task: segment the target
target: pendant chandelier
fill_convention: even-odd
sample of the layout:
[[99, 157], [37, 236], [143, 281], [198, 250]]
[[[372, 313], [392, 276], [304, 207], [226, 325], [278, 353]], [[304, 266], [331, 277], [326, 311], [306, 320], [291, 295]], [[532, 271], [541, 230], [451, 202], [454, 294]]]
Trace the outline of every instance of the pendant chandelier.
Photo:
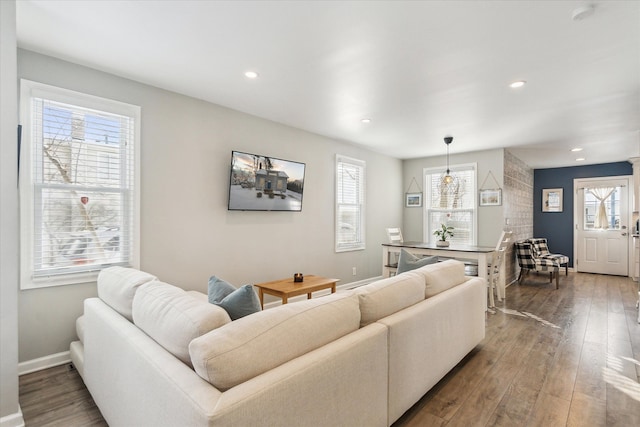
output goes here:
[[453, 183], [454, 179], [451, 175], [450, 173], [449, 162], [449, 146], [452, 142], [454, 137], [450, 136], [444, 136], [444, 141], [447, 147], [447, 156], [446, 160], [447, 166], [446, 173], [442, 178], [442, 183], [446, 185]]

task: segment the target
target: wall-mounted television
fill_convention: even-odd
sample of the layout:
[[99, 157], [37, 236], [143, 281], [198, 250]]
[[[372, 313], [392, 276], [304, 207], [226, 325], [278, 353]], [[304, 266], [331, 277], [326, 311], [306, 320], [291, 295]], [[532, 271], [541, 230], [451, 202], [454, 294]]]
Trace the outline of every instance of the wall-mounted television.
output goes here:
[[255, 211], [301, 211], [304, 185], [305, 167], [304, 163], [267, 156], [236, 151], [232, 151], [231, 158], [228, 210]]

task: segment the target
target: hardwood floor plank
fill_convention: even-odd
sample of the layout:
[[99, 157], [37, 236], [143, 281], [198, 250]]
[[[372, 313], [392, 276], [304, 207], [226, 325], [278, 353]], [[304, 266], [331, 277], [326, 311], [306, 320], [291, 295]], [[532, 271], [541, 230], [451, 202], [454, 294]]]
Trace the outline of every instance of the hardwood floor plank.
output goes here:
[[458, 410], [447, 425], [452, 427], [459, 426], [484, 426], [489, 420], [505, 394], [511, 382], [520, 369], [520, 365], [502, 361], [498, 361], [483, 381], [469, 396], [465, 401], [464, 405]]
[[607, 362], [607, 356], [606, 347], [596, 343], [585, 342], [583, 346], [579, 366], [577, 373], [574, 391], [602, 401], [606, 401], [606, 383], [603, 377], [603, 370], [606, 366]]
[[595, 427], [606, 426], [606, 402], [577, 392], [573, 396], [569, 413], [567, 424], [568, 427], [581, 427], [588, 426]]
[[597, 308], [595, 308], [596, 303], [593, 303], [590, 312], [585, 337], [585, 342], [597, 343], [606, 346], [607, 340], [608, 313]]
[[566, 426], [570, 407], [570, 401], [542, 392], [541, 392], [539, 396], [530, 419], [527, 425], [529, 427], [543, 427]]
[[507, 427], [514, 426], [521, 426], [525, 425], [532, 412], [538, 397], [539, 391], [525, 386], [514, 381], [509, 387], [490, 419], [487, 425], [492, 426], [503, 426]]
[[560, 347], [552, 363], [549, 373], [546, 378], [542, 390], [546, 394], [565, 400], [570, 401], [572, 396], [580, 358], [581, 350], [581, 345], [564, 342]]
[[607, 426], [636, 426], [640, 425], [640, 384], [618, 374], [614, 372], [607, 372], [606, 378], [607, 382], [606, 419]]
[[429, 391], [423, 410], [439, 418], [450, 420], [463, 404], [471, 391], [476, 389], [490, 372], [498, 359], [498, 354], [484, 349], [464, 365], [464, 367], [456, 372], [455, 375], [448, 375], [440, 382], [444, 384], [441, 388]]
[[610, 338], [607, 349], [607, 360], [606, 367], [613, 370], [626, 377], [634, 381], [638, 382], [637, 368], [640, 364], [634, 357], [630, 341], [611, 339]]

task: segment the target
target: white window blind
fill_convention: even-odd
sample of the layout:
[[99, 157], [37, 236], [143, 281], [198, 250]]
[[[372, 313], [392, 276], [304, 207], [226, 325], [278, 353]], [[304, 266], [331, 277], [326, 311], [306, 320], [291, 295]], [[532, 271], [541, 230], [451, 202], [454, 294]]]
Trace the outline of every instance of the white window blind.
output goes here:
[[365, 176], [365, 162], [340, 155], [336, 156], [336, 214], [335, 247], [336, 252], [365, 249], [364, 228], [364, 198]]
[[22, 243], [28, 251], [23, 258], [23, 268], [28, 260], [28, 272], [23, 272], [23, 288], [73, 283], [108, 266], [116, 265], [131, 266], [137, 263], [137, 210], [136, 159], [138, 107], [23, 81], [23, 101], [26, 105], [23, 110], [23, 155], [23, 165], [26, 172], [21, 177], [21, 197], [26, 200], [22, 207], [23, 236]]
[[438, 237], [433, 235], [434, 231], [441, 228], [441, 224], [453, 227], [454, 236], [448, 239], [452, 242], [464, 245], [475, 245], [477, 237], [476, 222], [477, 218], [476, 207], [476, 165], [459, 165], [450, 167], [451, 175], [454, 179], [452, 184], [446, 184], [442, 182], [444, 167], [429, 169], [424, 169], [425, 187], [427, 191], [425, 205], [424, 229], [425, 233], [424, 240], [434, 244]]

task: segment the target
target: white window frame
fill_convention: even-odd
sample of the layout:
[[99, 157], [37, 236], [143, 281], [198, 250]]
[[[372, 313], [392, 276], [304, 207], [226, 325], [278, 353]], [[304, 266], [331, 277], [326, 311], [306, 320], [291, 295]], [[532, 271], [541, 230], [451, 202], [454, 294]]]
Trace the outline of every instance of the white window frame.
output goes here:
[[[366, 162], [364, 161], [337, 154], [336, 158], [335, 181], [336, 185], [335, 190], [335, 252], [343, 252], [361, 250], [365, 250], [365, 201], [366, 179]], [[343, 163], [355, 167], [359, 174], [359, 182], [361, 183], [357, 195], [358, 199], [355, 204], [349, 204], [341, 203], [339, 196], [339, 190], [342, 185], [342, 178], [339, 172]], [[341, 208], [348, 205], [357, 210], [359, 216], [356, 227], [354, 231], [354, 239], [349, 242], [341, 242], [339, 237], [341, 233], [341, 227], [340, 212]]]
[[21, 289], [29, 289], [94, 282], [101, 269], [110, 265], [106, 264], [98, 265], [93, 268], [82, 271], [35, 276], [35, 218], [36, 178], [33, 164], [35, 145], [32, 141], [33, 136], [32, 109], [32, 98], [39, 98], [134, 118], [133, 146], [133, 169], [132, 174], [133, 190], [129, 219], [131, 227], [128, 233], [131, 237], [128, 260], [125, 265], [139, 269], [140, 227], [140, 129], [141, 108], [137, 106], [23, 79], [20, 83], [20, 115], [22, 128], [19, 171], [21, 252], [20, 253], [21, 275], [20, 285]]
[[[430, 228], [430, 212], [440, 211], [447, 212], [453, 209], [446, 209], [432, 208], [432, 199], [431, 186], [429, 180], [429, 176], [433, 174], [441, 174], [448, 168], [444, 166], [425, 168], [423, 170], [423, 180], [425, 191], [425, 196], [423, 212], [423, 242], [435, 243], [438, 237], [433, 235], [434, 230]], [[472, 236], [472, 241], [468, 244], [473, 246], [477, 245], [478, 227], [478, 214], [477, 189], [478, 185], [477, 178], [477, 163], [465, 163], [467, 164], [450, 165], [451, 175], [455, 175], [456, 171], [467, 170], [472, 169], [474, 181], [472, 195], [472, 208], [461, 208], [456, 210], [460, 212], [472, 212], [472, 220], [471, 225], [473, 229]], [[455, 233], [455, 229], [452, 231]]]

